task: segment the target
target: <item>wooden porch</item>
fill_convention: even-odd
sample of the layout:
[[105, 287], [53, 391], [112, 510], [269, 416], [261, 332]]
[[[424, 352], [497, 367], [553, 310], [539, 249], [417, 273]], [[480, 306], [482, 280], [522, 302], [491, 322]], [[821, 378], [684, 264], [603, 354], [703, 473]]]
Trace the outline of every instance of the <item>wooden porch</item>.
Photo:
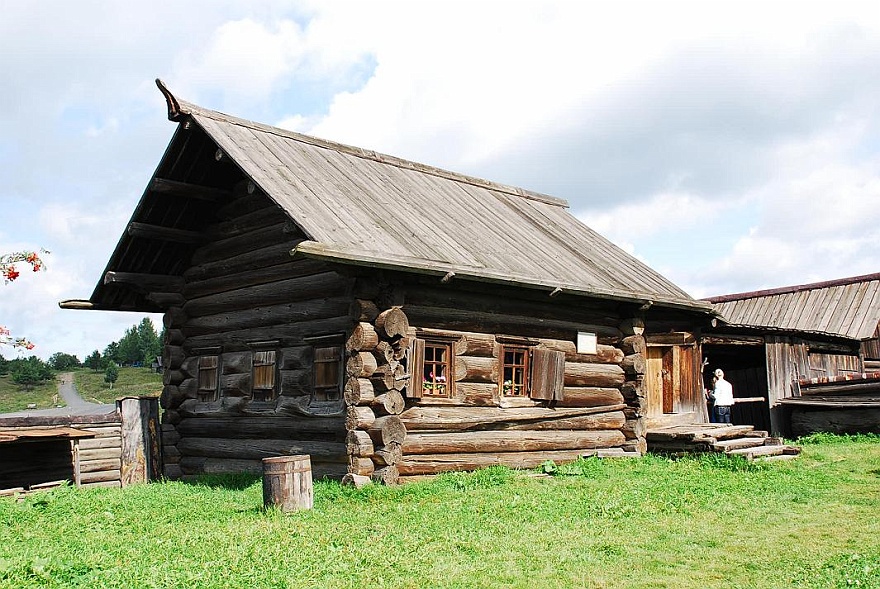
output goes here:
[[742, 456], [749, 460], [759, 459], [772, 460], [792, 459], [800, 454], [800, 448], [784, 444], [780, 438], [770, 437], [766, 431], [756, 430], [750, 425], [736, 425], [712, 423], [675, 425], [648, 429], [646, 436], [648, 452], [654, 453], [679, 455], [688, 453], [713, 452]]

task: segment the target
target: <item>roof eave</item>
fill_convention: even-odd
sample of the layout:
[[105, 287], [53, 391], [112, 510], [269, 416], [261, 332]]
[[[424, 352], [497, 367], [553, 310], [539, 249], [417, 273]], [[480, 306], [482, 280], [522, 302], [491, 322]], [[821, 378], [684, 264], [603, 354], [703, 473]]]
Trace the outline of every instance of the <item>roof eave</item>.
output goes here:
[[496, 273], [483, 267], [456, 265], [445, 262], [402, 256], [390, 256], [384, 253], [373, 254], [359, 250], [347, 249], [312, 241], [303, 241], [292, 250], [290, 255], [349, 265], [370, 267], [419, 274], [489, 283], [506, 285], [545, 291], [551, 296], [566, 294], [632, 303], [647, 307], [658, 306], [702, 313], [716, 317], [717, 312], [711, 304], [701, 301], [677, 299], [650, 294], [607, 289], [578, 285], [539, 280], [532, 278]]

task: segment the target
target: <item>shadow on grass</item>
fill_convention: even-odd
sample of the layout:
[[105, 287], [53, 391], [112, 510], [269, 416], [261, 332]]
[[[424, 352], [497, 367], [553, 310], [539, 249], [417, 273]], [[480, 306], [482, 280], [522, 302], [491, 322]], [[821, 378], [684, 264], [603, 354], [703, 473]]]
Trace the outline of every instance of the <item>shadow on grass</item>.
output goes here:
[[243, 490], [262, 482], [262, 476], [258, 474], [246, 473], [203, 475], [193, 480], [187, 480], [181, 481], [185, 484], [193, 486], [207, 487], [214, 489]]

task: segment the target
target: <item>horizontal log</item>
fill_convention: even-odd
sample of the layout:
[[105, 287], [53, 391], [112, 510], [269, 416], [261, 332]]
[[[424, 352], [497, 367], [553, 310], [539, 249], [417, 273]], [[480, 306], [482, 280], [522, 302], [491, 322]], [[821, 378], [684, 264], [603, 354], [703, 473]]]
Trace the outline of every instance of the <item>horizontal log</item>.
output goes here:
[[620, 430], [626, 424], [626, 418], [623, 411], [617, 410], [593, 414], [536, 423], [520, 424], [508, 426], [507, 430], [530, 430], [534, 431], [557, 430]]
[[346, 371], [349, 377], [358, 378], [369, 377], [377, 370], [378, 366], [376, 359], [371, 352], [357, 352], [348, 359], [346, 366]]
[[82, 484], [102, 482], [119, 481], [121, 480], [121, 470], [117, 469], [110, 470], [103, 470], [92, 472], [81, 473], [80, 478], [80, 483]]
[[609, 364], [577, 363], [566, 362], [564, 370], [564, 386], [569, 387], [580, 387], [619, 388], [625, 381], [625, 372], [620, 366]]
[[363, 299], [355, 299], [350, 305], [349, 312], [349, 316], [359, 322], [371, 322], [375, 320], [379, 313], [378, 308], [374, 301]]
[[84, 483], [80, 483], [79, 488], [87, 489], [90, 488], [117, 488], [121, 487], [121, 480], [115, 480], [101, 481], [92, 482]]
[[389, 466], [397, 464], [402, 458], [402, 446], [398, 443], [394, 443], [377, 448], [372, 458], [375, 463], [380, 466]]
[[[350, 280], [329, 270], [320, 274], [292, 278], [271, 283], [245, 287], [232, 291], [190, 299], [184, 307], [184, 311], [191, 321], [195, 318], [250, 309], [258, 306], [279, 305], [344, 295]], [[188, 328], [184, 333], [190, 333]]]
[[351, 473], [346, 473], [342, 479], [341, 484], [347, 486], [353, 486], [356, 488], [362, 488], [367, 485], [372, 483], [371, 477], [367, 476], [356, 475]]
[[[215, 261], [189, 267], [184, 273], [188, 285], [215, 279], [230, 282], [235, 280], [235, 275], [242, 274], [249, 274], [257, 270], [277, 266], [290, 266], [307, 260], [291, 260], [290, 252], [296, 243], [295, 239], [292, 243], [284, 243], [274, 244], [264, 247], [259, 247], [247, 252]], [[327, 263], [312, 261], [311, 267], [327, 268]], [[188, 296], [195, 296], [195, 292], [191, 294], [186, 287], [183, 293]]]
[[407, 302], [405, 309], [412, 324], [423, 326], [443, 325], [457, 331], [499, 333], [513, 333], [527, 337], [557, 337], [561, 334], [574, 334], [580, 331], [589, 331], [603, 336], [618, 337], [620, 333], [616, 326], [573, 321], [568, 319], [538, 319], [533, 315], [509, 315], [498, 312], [485, 312], [475, 311], [465, 306], [454, 308], [447, 308], [417, 305]]
[[345, 462], [347, 458], [346, 445], [341, 442], [329, 442], [310, 440], [265, 439], [240, 439], [183, 437], [176, 446], [183, 456], [197, 456], [219, 458], [252, 459], [260, 459], [268, 457], [307, 454], [316, 462]]
[[607, 412], [623, 410], [624, 405], [614, 405], [605, 407], [552, 409], [544, 407], [510, 408], [476, 407], [416, 406], [410, 407], [401, 414], [400, 418], [408, 432], [417, 431], [447, 430], [454, 431], [472, 431], [503, 428], [517, 425], [536, 424]]
[[626, 355], [622, 363], [621, 361], [621, 366], [626, 374], [630, 377], [642, 375], [646, 373], [647, 369], [647, 364], [645, 358], [641, 353]]
[[[192, 267], [184, 273], [188, 280], [182, 291], [186, 298], [195, 298], [232, 291], [245, 287], [271, 283], [300, 276], [306, 276], [315, 275], [327, 271], [327, 264], [314, 260], [291, 260], [288, 250], [283, 246], [277, 246], [279, 258], [274, 261], [274, 265], [269, 265], [265, 267], [251, 266], [243, 267], [229, 273], [225, 273], [206, 275], [201, 279], [196, 276], [202, 274], [200, 266]], [[215, 264], [224, 265], [226, 261], [222, 260]]]
[[408, 458], [414, 454], [448, 454], [576, 450], [613, 447], [624, 443], [626, 438], [619, 430], [595, 430], [573, 431], [549, 430], [544, 431], [496, 430], [488, 431], [445, 433], [409, 433], [402, 445], [403, 454]]
[[81, 462], [88, 461], [98, 461], [110, 459], [119, 459], [121, 456], [121, 444], [117, 445], [118, 446], [90, 449], [80, 449], [78, 453]]
[[399, 473], [396, 466], [386, 466], [375, 470], [371, 476], [372, 481], [379, 484], [390, 485], [396, 485], [399, 481]]
[[393, 307], [379, 313], [375, 320], [375, 327], [377, 332], [382, 339], [389, 340], [399, 339], [405, 336], [409, 328], [409, 322], [406, 314], [400, 307]]
[[218, 313], [190, 318], [185, 326], [188, 334], [202, 334], [223, 332], [230, 329], [251, 328], [301, 321], [345, 316], [349, 298], [345, 296], [299, 300], [294, 296], [294, 301], [273, 305], [261, 305], [245, 309], [226, 310]]
[[176, 427], [180, 436], [239, 438], [237, 439], [261, 438], [297, 439], [304, 436], [312, 438], [319, 437], [333, 439], [341, 439], [345, 434], [344, 418], [338, 417], [274, 416], [264, 417], [242, 416], [228, 417], [192, 417], [182, 419]]
[[570, 362], [612, 364], [619, 364], [623, 359], [624, 355], [622, 350], [613, 346], [602, 344], [598, 344], [596, 354], [586, 354], [577, 352], [577, 344], [573, 341], [541, 338], [539, 341], [540, 347], [556, 351], [564, 352], [566, 361]]
[[402, 365], [396, 361], [392, 361], [391, 363], [379, 366], [377, 368], [370, 380], [376, 393], [388, 391], [400, 391], [408, 383], [409, 378]]
[[[179, 328], [184, 325], [188, 317], [181, 307], [170, 307], [163, 312], [163, 325], [166, 329]], [[166, 368], [168, 365], [166, 361]]]
[[374, 462], [371, 458], [365, 457], [350, 456], [349, 459], [347, 473], [363, 476], [369, 476], [374, 472], [375, 468]]
[[368, 457], [373, 456], [375, 449], [372, 440], [367, 432], [363, 430], [353, 430], [348, 432], [346, 439], [346, 448], [347, 454], [355, 456]]
[[302, 344], [305, 337], [335, 333], [341, 333], [350, 328], [350, 319], [346, 317], [334, 317], [304, 321], [282, 325], [232, 330], [219, 334], [188, 335], [188, 347], [196, 348], [222, 345], [225, 350], [242, 350], [251, 349], [250, 342], [271, 340], [280, 342], [280, 346], [284, 347]]
[[[235, 474], [239, 473], [254, 474], [263, 474], [262, 460], [228, 459], [187, 456], [182, 458], [179, 466], [182, 474], [189, 477], [211, 474]], [[347, 461], [343, 463], [336, 463], [318, 462], [311, 460], [311, 467], [313, 479], [329, 478], [336, 479], [341, 479], [347, 471]]]
[[346, 411], [346, 418], [345, 425], [347, 430], [365, 430], [373, 425], [376, 418], [375, 414], [370, 407], [354, 406], [349, 406]]
[[91, 460], [81, 461], [79, 467], [80, 473], [90, 473], [102, 471], [120, 471], [122, 463], [120, 457], [100, 460]]
[[365, 429], [372, 439], [375, 445], [382, 446], [386, 446], [393, 443], [402, 443], [407, 435], [406, 429], [401, 420], [397, 415], [385, 415], [387, 416], [377, 417], [373, 423]]
[[366, 378], [349, 378], [346, 382], [344, 389], [344, 398], [347, 405], [368, 405], [375, 399], [375, 393], [372, 382]]
[[796, 436], [800, 436], [818, 432], [825, 432], [839, 434], [869, 433], [880, 434], [880, 409], [861, 408], [855, 409], [815, 410], [793, 407], [791, 413], [791, 425], [792, 433]]
[[474, 382], [497, 383], [499, 379], [499, 362], [497, 358], [488, 357], [458, 356], [454, 360], [454, 381], [459, 382], [463, 381]]
[[379, 343], [379, 337], [372, 325], [364, 321], [360, 321], [353, 329], [346, 342], [346, 350], [350, 352], [370, 351], [376, 348]]
[[[538, 291], [526, 292], [521, 289], [507, 291], [505, 296], [504, 289], [494, 285], [471, 284], [454, 289], [439, 289], [432, 285], [414, 285], [407, 288], [405, 309], [413, 325], [431, 326], [415, 320], [410, 310], [410, 306], [434, 308], [438, 312], [460, 310], [481, 317], [483, 313], [496, 316], [518, 317], [536, 323], [557, 319], [562, 316], [573, 322], [584, 326], [594, 324], [602, 330], [580, 329], [575, 331], [586, 331], [620, 337], [619, 320], [616, 304], [580, 297], [575, 298], [576, 304], [565, 306], [564, 314], [560, 312], [559, 298], [553, 299]], [[519, 331], [493, 331], [482, 329], [462, 329], [445, 324], [446, 329], [483, 333], [511, 333], [522, 335]], [[469, 291], [465, 288], [473, 288], [482, 292]], [[547, 338], [557, 339], [554, 335]]]
[[627, 419], [624, 425], [621, 429], [622, 432], [628, 440], [641, 438], [645, 437], [647, 428], [646, 427], [643, 419], [638, 418], [636, 419]]
[[395, 390], [391, 390], [378, 396], [376, 396], [370, 404], [376, 415], [399, 415], [404, 409], [405, 405], [405, 401], [401, 393]]
[[597, 449], [578, 450], [522, 452], [475, 453], [420, 455], [406, 455], [397, 466], [400, 476], [425, 475], [431, 475], [446, 472], [475, 470], [497, 465], [506, 466], [510, 468], [523, 469], [535, 468], [547, 460], [551, 460], [557, 463], [562, 463], [575, 461], [583, 455], [591, 455], [596, 453]]
[[454, 388], [454, 393], [458, 402], [464, 405], [475, 406], [495, 406], [500, 402], [499, 389], [497, 382], [486, 383], [464, 382], [456, 382]]
[[214, 235], [214, 239], [196, 250], [191, 258], [191, 265], [197, 265], [213, 262], [249, 252], [256, 248], [283, 244], [292, 249], [304, 240], [305, 236], [292, 225], [279, 209], [277, 216], [261, 226], [253, 228], [249, 231], [231, 235]]
[[615, 388], [591, 387], [564, 387], [562, 400], [557, 402], [557, 407], [594, 407], [620, 404], [625, 402], [624, 398], [619, 389]]
[[121, 448], [121, 436], [104, 436], [106, 437], [86, 438], [79, 440], [78, 445], [80, 453], [87, 450], [114, 448]]
[[646, 340], [643, 335], [632, 335], [622, 338], [620, 346], [621, 350], [626, 354], [645, 354], [647, 350]]
[[459, 339], [454, 346], [454, 351], [456, 355], [464, 356], [487, 357], [497, 357], [496, 348], [497, 343], [494, 335], [490, 334], [470, 332], [462, 332]]

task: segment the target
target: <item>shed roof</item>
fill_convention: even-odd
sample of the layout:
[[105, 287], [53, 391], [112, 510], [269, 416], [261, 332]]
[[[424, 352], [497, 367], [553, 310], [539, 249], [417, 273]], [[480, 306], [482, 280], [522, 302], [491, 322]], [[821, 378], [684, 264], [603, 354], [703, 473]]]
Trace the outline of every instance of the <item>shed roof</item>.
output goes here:
[[880, 321], [880, 273], [823, 282], [713, 297], [704, 299], [714, 304], [728, 325], [743, 327], [766, 328], [778, 330], [807, 332], [859, 340], [869, 339], [873, 337]]
[[[226, 156], [308, 236], [292, 253], [350, 264], [376, 266], [412, 272], [445, 275], [451, 273], [458, 279], [497, 282], [532, 288], [680, 308], [712, 314], [712, 305], [694, 299], [660, 274], [599, 235], [570, 214], [564, 200], [237, 118], [178, 100], [157, 80], [167, 101], [169, 119], [200, 128], [222, 154]], [[176, 134], [108, 265], [107, 271], [181, 274], [183, 267], [158, 263], [159, 251], [132, 256], [133, 226], [140, 222], [139, 214], [158, 218], [150, 201], [156, 197], [152, 188], [187, 145]], [[67, 307], [124, 308], [107, 290], [107, 285], [99, 284], [89, 302], [67, 302]], [[173, 229], [193, 229], [186, 220], [195, 215], [179, 213], [162, 215], [164, 224]], [[126, 309], [156, 311], [128, 301]]]

